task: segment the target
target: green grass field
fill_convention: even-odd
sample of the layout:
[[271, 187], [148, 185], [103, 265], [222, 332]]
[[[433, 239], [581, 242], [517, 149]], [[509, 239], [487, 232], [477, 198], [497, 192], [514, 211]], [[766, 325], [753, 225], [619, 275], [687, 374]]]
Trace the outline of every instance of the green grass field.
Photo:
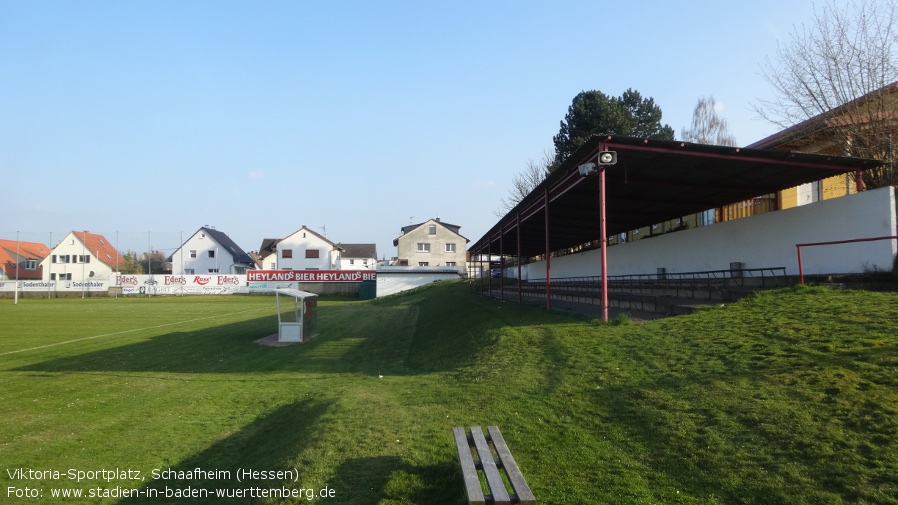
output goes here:
[[[317, 338], [305, 345], [262, 347], [253, 341], [276, 331], [275, 299], [261, 296], [77, 299], [0, 300], [0, 469], [3, 485], [0, 503], [231, 503], [462, 504], [465, 498], [451, 431], [453, 426], [498, 425], [541, 504], [778, 504], [898, 503], [898, 294], [804, 288], [776, 291], [691, 315], [642, 323], [609, 325], [590, 319], [476, 297], [463, 284], [444, 283], [373, 301], [320, 300]], [[291, 500], [258, 496], [270, 488], [299, 494]], [[83, 498], [53, 498], [53, 491], [81, 490]], [[247, 494], [242, 498], [217, 498], [215, 492]], [[237, 481], [240, 470], [259, 472]]]

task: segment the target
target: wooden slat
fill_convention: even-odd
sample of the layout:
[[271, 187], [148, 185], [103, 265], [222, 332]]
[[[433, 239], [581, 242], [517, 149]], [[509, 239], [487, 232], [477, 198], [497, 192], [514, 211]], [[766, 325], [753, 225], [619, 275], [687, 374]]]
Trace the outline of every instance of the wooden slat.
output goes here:
[[464, 481], [469, 502], [472, 505], [485, 505], [485, 499], [476, 468], [474, 463], [468, 438], [463, 427], [454, 427], [453, 431], [458, 453]]
[[521, 505], [535, 505], [536, 501], [532, 492], [525, 480], [522, 473], [518, 467], [498, 427], [496, 426], [488, 426], [488, 432], [501, 462], [509, 479]]
[[495, 463], [494, 458], [482, 430], [480, 426], [474, 426], [470, 428], [473, 440], [481, 461], [483, 471], [486, 477], [495, 505], [511, 505], [511, 500], [501, 476]]

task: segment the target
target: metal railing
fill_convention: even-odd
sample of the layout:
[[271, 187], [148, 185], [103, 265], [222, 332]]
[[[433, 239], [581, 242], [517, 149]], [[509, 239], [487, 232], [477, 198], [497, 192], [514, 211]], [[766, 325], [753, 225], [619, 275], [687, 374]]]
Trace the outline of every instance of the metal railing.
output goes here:
[[898, 240], [898, 236], [882, 236], [884, 237], [879, 237], [855, 239], [810, 243], [796, 244], [798, 264], [799, 274], [799, 284], [804, 285], [803, 263], [802, 261], [801, 248], [815, 246], [833, 245], [863, 242], [887, 240]]
[[[660, 297], [714, 300], [726, 300], [730, 298], [730, 290], [749, 287], [766, 288], [783, 287], [788, 285], [785, 266], [768, 268], [735, 269], [689, 272], [614, 275], [608, 277], [608, 286], [611, 305], [620, 306], [621, 302], [643, 306], [655, 304]], [[551, 299], [583, 303], [597, 303], [601, 298], [601, 276], [551, 278]], [[529, 297], [544, 297], [547, 290], [546, 279], [532, 279], [521, 283], [521, 295]], [[503, 290], [510, 294], [517, 294], [517, 280], [512, 285], [506, 284]], [[493, 279], [496, 283], [492, 290], [497, 291], [499, 279]]]

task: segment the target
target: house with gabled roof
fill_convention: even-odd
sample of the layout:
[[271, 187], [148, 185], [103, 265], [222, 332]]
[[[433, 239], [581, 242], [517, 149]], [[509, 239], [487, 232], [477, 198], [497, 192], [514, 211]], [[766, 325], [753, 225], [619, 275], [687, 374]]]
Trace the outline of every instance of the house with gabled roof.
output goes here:
[[337, 244], [341, 251], [341, 269], [346, 270], [375, 270], [377, 261], [376, 244], [349, 244], [339, 243]]
[[402, 266], [438, 266], [465, 267], [467, 256], [467, 244], [470, 240], [459, 234], [460, 226], [442, 222], [440, 218], [435, 218], [421, 223], [409, 225], [401, 228], [402, 235], [394, 239], [393, 243], [397, 248], [397, 265]]
[[98, 281], [109, 280], [126, 263], [125, 259], [103, 235], [91, 233], [87, 231], [78, 232], [73, 231], [54, 247], [49, 255], [40, 263], [43, 270], [43, 279], [53, 281]]
[[264, 239], [259, 252], [265, 270], [335, 270], [341, 268], [341, 258], [342, 248], [325, 237], [303, 225], [299, 230], [282, 239]]
[[43, 273], [42, 261], [50, 254], [50, 249], [45, 244], [15, 240], [0, 239], [0, 279], [41, 280]]
[[204, 226], [198, 230], [168, 258], [172, 265], [172, 275], [226, 274], [245, 274], [247, 270], [255, 269], [256, 265], [255, 260], [241, 248], [225, 233], [209, 226]]

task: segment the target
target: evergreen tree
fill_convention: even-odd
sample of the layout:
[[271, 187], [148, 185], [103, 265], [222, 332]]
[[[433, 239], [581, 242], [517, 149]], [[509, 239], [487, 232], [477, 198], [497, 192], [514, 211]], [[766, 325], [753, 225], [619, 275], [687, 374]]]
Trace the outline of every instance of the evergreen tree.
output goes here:
[[575, 96], [564, 119], [561, 123], [559, 133], [553, 137], [555, 148], [555, 168], [561, 164], [593, 135], [619, 135], [668, 140], [674, 140], [675, 134], [673, 128], [661, 122], [662, 112], [651, 97], [644, 99], [638, 91], [629, 89], [620, 97], [611, 97], [597, 90], [584, 91]]

